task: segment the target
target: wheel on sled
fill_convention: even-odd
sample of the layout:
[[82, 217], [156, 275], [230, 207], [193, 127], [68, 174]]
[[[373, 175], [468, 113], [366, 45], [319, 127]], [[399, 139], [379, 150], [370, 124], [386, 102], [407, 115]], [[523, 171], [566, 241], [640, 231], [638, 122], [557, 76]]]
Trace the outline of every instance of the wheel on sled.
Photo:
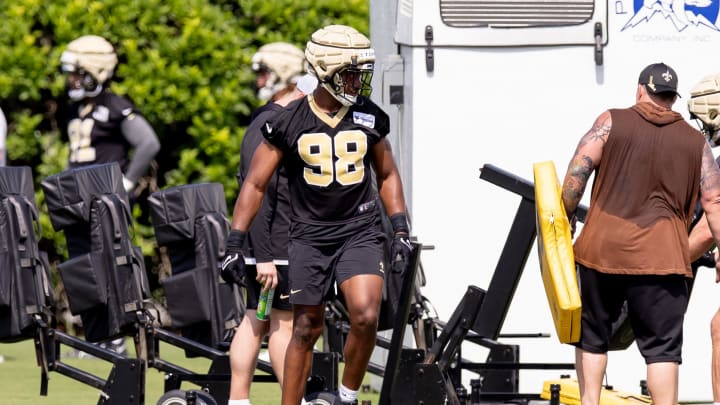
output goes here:
[[205, 392], [200, 390], [191, 390], [187, 391], [176, 389], [164, 393], [157, 401], [156, 405], [188, 405], [188, 395], [195, 395], [195, 405], [218, 405], [212, 396]]

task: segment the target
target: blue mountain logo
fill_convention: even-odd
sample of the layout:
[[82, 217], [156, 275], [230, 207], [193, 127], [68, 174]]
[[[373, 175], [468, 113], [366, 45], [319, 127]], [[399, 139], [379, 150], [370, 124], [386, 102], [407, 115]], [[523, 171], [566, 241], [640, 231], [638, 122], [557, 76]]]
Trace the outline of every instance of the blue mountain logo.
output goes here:
[[660, 19], [669, 20], [679, 33], [691, 26], [707, 28], [716, 31], [720, 32], [720, 28], [716, 25], [718, 18], [718, 13], [720, 4], [720, 0], [634, 0], [634, 14], [627, 23], [623, 26], [622, 31], [650, 21], [652, 19]]

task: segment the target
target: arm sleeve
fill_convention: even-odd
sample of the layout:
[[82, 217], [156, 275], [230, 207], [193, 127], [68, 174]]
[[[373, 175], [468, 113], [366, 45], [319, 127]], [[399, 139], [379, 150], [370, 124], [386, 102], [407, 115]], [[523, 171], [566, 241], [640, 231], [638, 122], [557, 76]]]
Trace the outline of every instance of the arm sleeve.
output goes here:
[[128, 143], [132, 146], [133, 152], [133, 156], [124, 176], [135, 183], [145, 174], [153, 159], [160, 149], [160, 144], [155, 132], [145, 118], [137, 114], [133, 114], [121, 122], [121, 130]]

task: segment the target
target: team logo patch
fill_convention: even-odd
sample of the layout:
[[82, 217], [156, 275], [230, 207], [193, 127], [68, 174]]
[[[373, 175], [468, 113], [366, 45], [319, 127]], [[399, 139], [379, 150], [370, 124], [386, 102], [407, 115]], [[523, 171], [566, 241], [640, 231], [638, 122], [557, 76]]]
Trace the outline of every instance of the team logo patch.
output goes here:
[[357, 124], [362, 125], [369, 128], [374, 128], [375, 120], [375, 115], [354, 111], [353, 114], [353, 122]]

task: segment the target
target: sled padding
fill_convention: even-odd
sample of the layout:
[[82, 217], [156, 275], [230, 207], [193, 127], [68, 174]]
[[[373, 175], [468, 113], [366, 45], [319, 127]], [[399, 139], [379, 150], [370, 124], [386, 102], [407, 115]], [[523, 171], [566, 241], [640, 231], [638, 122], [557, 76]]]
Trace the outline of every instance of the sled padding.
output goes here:
[[581, 301], [578, 285], [574, 259], [571, 230], [561, 196], [561, 190], [553, 161], [538, 162], [533, 165], [535, 188], [536, 210], [536, 222], [538, 239], [537, 243], [543, 283], [558, 337], [561, 343], [570, 343], [577, 342], [580, 337], [581, 311]]

